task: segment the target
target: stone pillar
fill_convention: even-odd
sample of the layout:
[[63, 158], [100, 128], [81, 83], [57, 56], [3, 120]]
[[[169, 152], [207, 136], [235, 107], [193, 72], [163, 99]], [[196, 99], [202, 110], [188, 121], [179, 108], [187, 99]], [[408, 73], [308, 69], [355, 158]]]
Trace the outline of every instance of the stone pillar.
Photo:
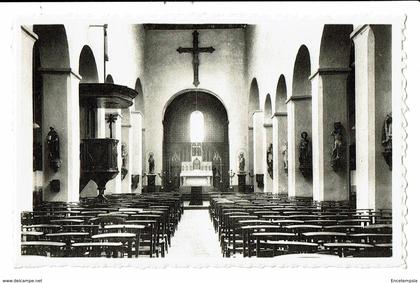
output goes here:
[[[263, 144], [263, 139], [264, 131], [263, 133], [264, 113], [259, 110], [254, 112], [253, 117], [253, 144], [254, 148], [253, 150], [254, 172], [255, 176], [254, 179], [256, 183], [257, 174], [264, 174], [264, 170], [265, 154]], [[262, 192], [264, 188], [258, 188], [256, 184], [254, 192]]]
[[289, 164], [288, 193], [289, 197], [313, 197], [312, 175], [304, 176], [299, 168], [300, 166], [299, 158], [300, 152], [299, 150], [302, 132], [307, 132], [309, 141], [312, 143], [312, 126], [311, 95], [297, 95], [290, 97], [287, 104], [289, 116], [288, 125], [288, 150]]
[[[43, 154], [44, 170], [44, 189], [43, 198], [47, 201], [62, 201], [67, 202], [79, 200], [80, 159], [79, 157], [80, 153], [79, 106], [79, 101], [78, 86], [80, 81], [80, 77], [67, 68], [40, 68], [43, 79], [43, 131], [42, 135], [44, 140]], [[61, 166], [56, 173], [50, 166], [48, 158], [48, 148], [45, 140], [49, 131], [49, 127], [53, 127], [59, 136], [60, 142], [60, 152]], [[59, 192], [51, 192], [49, 183], [53, 180], [60, 180], [60, 188]]]
[[334, 138], [331, 134], [334, 128], [334, 122], [340, 122], [344, 128], [344, 140], [348, 143], [347, 139], [349, 132], [347, 128], [347, 79], [350, 69], [346, 68], [321, 68], [310, 78], [312, 85], [312, 137], [313, 159], [313, 199], [316, 201], [340, 201], [349, 199], [349, 188], [348, 151], [345, 155], [344, 167], [335, 173], [330, 163], [332, 151], [334, 144]]
[[18, 42], [21, 56], [21, 60], [17, 72], [20, 76], [16, 99], [18, 107], [16, 110], [16, 150], [17, 154], [16, 163], [18, 174], [16, 180], [16, 184], [18, 199], [18, 211], [31, 211], [33, 202], [34, 179], [36, 176], [33, 171], [33, 123], [32, 100], [32, 80], [33, 58], [33, 48], [34, 44], [37, 39], [37, 35], [30, 30], [29, 28], [22, 26]]
[[[386, 164], [382, 155], [383, 148], [381, 143], [382, 135], [382, 127], [386, 116], [391, 110], [391, 72], [390, 65], [390, 56], [384, 48], [380, 51], [382, 59], [376, 60], [375, 56], [377, 56], [375, 42], [386, 32], [382, 31], [374, 34], [374, 26], [364, 25], [355, 30], [351, 36], [355, 46], [355, 81], [356, 85], [355, 89], [356, 111], [356, 172], [355, 172], [357, 207], [359, 209], [372, 209], [391, 208], [391, 188], [392, 190], [391, 172]], [[378, 74], [385, 73], [385, 78]]]
[[146, 130], [144, 127], [145, 121], [143, 116], [142, 121], [142, 134], [141, 132], [142, 138], [142, 171], [141, 182], [143, 188], [147, 183], [147, 181], [145, 175], [148, 171], [148, 166], [147, 157], [148, 159], [146, 148]]
[[[254, 156], [253, 152], [254, 148], [253, 142], [254, 142], [253, 134], [254, 134], [252, 125], [251, 127], [250, 125], [248, 128], [248, 153], [249, 151], [248, 158], [249, 156], [248, 164], [245, 165], [245, 169], [248, 165], [248, 170], [251, 174], [255, 174], [254, 160]], [[247, 182], [255, 188], [256, 187], [255, 180], [255, 175], [254, 177], [250, 177], [248, 173], [249, 182]]]
[[105, 109], [103, 108], [98, 108], [94, 110], [96, 111], [96, 136], [94, 137], [99, 138], [105, 138], [106, 128], [108, 126], [106, 123], [105, 113]]
[[272, 118], [273, 132], [273, 158], [274, 162], [273, 167], [273, 193], [287, 194], [288, 188], [287, 179], [287, 175], [284, 169], [284, 163], [283, 148], [285, 143], [287, 143], [287, 112], [275, 112]]
[[[121, 122], [121, 109], [106, 109], [106, 117], [110, 114], [118, 114], [116, 120], [113, 124], [112, 133], [113, 134], [112, 138], [119, 140], [118, 146], [117, 147], [118, 157], [117, 161], [119, 173], [115, 178], [109, 181], [106, 186], [105, 194], [122, 193], [121, 180], [121, 168], [122, 164], [121, 151], [122, 134], [121, 129], [122, 120]], [[109, 123], [107, 124], [106, 131], [106, 137], [110, 137]]]
[[132, 133], [131, 118], [130, 109], [125, 109], [122, 111], [123, 113], [121, 129], [121, 142], [120, 147], [122, 151], [122, 145], [124, 144], [126, 148], [126, 152], [127, 156], [125, 158], [125, 168], [127, 171], [126, 176], [122, 179], [121, 184], [122, 188], [122, 193], [131, 193], [131, 183], [132, 167], [133, 145]]
[[[273, 140], [273, 136], [272, 132], [273, 125], [270, 123], [266, 123], [262, 126], [264, 127], [263, 136], [263, 148], [264, 156], [263, 154], [264, 163], [263, 161], [264, 177], [264, 192], [273, 192], [273, 178], [269, 175], [268, 171], [267, 156], [267, 152], [269, 148], [270, 144], [272, 144]], [[274, 158], [273, 160], [273, 165], [274, 163]]]
[[132, 143], [132, 150], [129, 151], [133, 153], [130, 157], [132, 168], [132, 175], [139, 175], [139, 181], [137, 187], [131, 192], [138, 193], [142, 193], [142, 177], [143, 165], [142, 161], [143, 159], [142, 155], [143, 149], [142, 150], [143, 143], [142, 138], [142, 127], [143, 117], [140, 111], [131, 111], [132, 138], [133, 142]]

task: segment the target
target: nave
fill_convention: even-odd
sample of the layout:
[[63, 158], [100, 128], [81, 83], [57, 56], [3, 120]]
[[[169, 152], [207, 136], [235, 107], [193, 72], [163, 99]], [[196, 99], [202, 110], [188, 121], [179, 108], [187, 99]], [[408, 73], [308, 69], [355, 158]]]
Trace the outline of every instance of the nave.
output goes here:
[[[397, 250], [392, 250], [391, 226], [391, 207], [401, 192], [393, 188], [402, 174], [400, 166], [393, 166], [400, 158], [400, 148], [393, 150], [392, 144], [401, 140], [401, 121], [396, 100], [398, 84], [392, 83], [393, 43], [400, 30], [393, 25], [343, 24], [292, 25], [294, 29], [284, 29], [283, 23], [263, 24], [131, 24], [116, 23], [100, 25], [40, 24], [21, 26], [20, 48], [22, 69], [17, 101], [24, 101], [19, 107], [18, 148], [19, 171], [17, 183], [18, 211], [22, 213], [22, 254], [68, 257], [268, 257], [305, 253], [342, 257], [398, 256]], [[196, 194], [211, 199], [210, 209], [184, 212], [184, 200], [193, 200]]]
[[180, 195], [175, 193], [110, 195], [107, 202], [98, 203], [97, 199], [85, 199], [80, 203], [45, 203], [31, 212], [22, 213], [22, 254], [57, 257], [156, 257], [182, 258], [261, 257], [271, 257], [292, 254], [314, 254], [344, 257], [392, 257], [392, 214], [390, 210], [381, 210], [377, 211], [356, 209], [345, 202], [316, 203], [311, 200], [302, 198], [293, 200], [281, 195], [269, 194], [211, 193], [210, 198], [210, 209], [184, 210], [183, 202]]

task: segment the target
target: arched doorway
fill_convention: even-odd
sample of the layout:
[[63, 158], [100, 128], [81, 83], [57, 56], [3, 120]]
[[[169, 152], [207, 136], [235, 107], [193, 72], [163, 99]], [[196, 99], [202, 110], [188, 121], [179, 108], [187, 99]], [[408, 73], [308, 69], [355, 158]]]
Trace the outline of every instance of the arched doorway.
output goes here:
[[275, 112], [272, 119], [273, 125], [273, 156], [274, 160], [273, 169], [273, 193], [287, 194], [288, 190], [288, 180], [287, 173], [288, 175], [287, 146], [287, 122], [288, 118], [286, 101], [287, 97], [287, 89], [284, 74], [279, 77], [276, 89]]
[[289, 197], [313, 197], [312, 175], [312, 122], [311, 83], [309, 79], [311, 72], [311, 66], [309, 50], [304, 44], [299, 49], [296, 56], [293, 73], [292, 94], [289, 104], [290, 121], [289, 124], [290, 128], [289, 147], [289, 173]]
[[273, 115], [271, 98], [270, 94], [267, 94], [264, 105], [264, 121], [263, 128], [264, 126], [263, 142], [263, 146], [265, 154], [264, 163], [264, 192], [273, 192], [273, 165], [274, 161], [273, 156], [273, 142], [272, 119], [272, 113]]
[[[228, 117], [226, 109], [221, 101], [214, 95], [209, 92], [202, 90], [188, 90], [177, 95], [167, 106], [164, 112], [163, 124], [164, 128], [163, 143], [163, 172], [164, 178], [163, 183], [166, 190], [173, 190], [178, 188], [181, 184], [180, 177], [181, 170], [186, 170], [189, 168], [181, 168], [184, 162], [194, 162], [197, 156], [201, 163], [212, 167], [203, 169], [212, 171], [213, 179], [213, 185], [216, 189], [223, 190], [229, 186], [229, 147], [228, 124]], [[196, 125], [197, 119], [191, 116], [194, 113], [203, 114], [203, 125]]]

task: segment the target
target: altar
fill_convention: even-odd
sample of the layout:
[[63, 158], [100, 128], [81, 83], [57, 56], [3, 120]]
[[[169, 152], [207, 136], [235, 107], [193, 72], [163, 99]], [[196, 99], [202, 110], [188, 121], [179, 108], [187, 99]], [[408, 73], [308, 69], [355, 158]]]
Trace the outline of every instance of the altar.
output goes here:
[[[198, 186], [207, 187], [212, 187], [213, 181], [212, 162], [201, 162], [198, 158], [191, 162], [182, 162], [180, 175], [181, 181], [181, 186], [186, 187], [194, 187]], [[195, 167], [194, 165], [195, 162]]]

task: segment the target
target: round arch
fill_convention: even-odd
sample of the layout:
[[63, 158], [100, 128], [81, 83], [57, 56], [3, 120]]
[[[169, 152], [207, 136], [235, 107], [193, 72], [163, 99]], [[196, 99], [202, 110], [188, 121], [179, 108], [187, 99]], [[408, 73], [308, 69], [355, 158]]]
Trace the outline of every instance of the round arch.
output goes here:
[[[225, 106], [218, 96], [213, 93], [206, 90], [194, 89], [190, 89], [181, 91], [172, 96], [164, 106], [162, 120], [163, 125], [162, 160], [162, 168], [165, 175], [163, 182], [165, 189], [172, 190], [181, 187], [181, 182], [180, 177], [182, 162], [191, 162], [198, 157], [200, 164], [200, 169], [213, 171], [213, 186], [218, 189], [226, 188], [229, 184], [229, 177], [228, 173], [230, 161], [229, 142], [229, 126], [228, 113]], [[203, 115], [202, 138], [200, 142], [196, 142], [191, 134], [191, 127], [195, 125], [190, 119], [192, 113], [199, 111]], [[185, 168], [182, 170], [189, 170]]]
[[78, 69], [79, 74], [82, 78], [80, 82], [83, 83], [96, 83], [99, 81], [98, 78], [98, 74], [96, 61], [93, 53], [91, 49], [88, 45], [85, 45], [82, 49], [79, 58], [79, 71]]
[[270, 94], [267, 94], [265, 99], [264, 108], [264, 123], [271, 123], [272, 113], [273, 115], [272, 107], [272, 103]]
[[311, 83], [309, 79], [311, 73], [311, 69], [310, 54], [308, 48], [303, 44], [299, 49], [295, 61], [293, 75], [292, 92], [292, 96], [302, 96], [311, 95]]
[[321, 41], [320, 49], [319, 64], [319, 68], [346, 68], [350, 65], [351, 42], [350, 36], [353, 29], [353, 25], [324, 25]]
[[286, 81], [284, 75], [280, 75], [277, 85], [276, 92], [275, 108], [276, 112], [286, 112], [287, 110], [286, 104], [287, 96], [287, 92]]
[[259, 96], [259, 92], [258, 83], [256, 78], [253, 78], [252, 82], [251, 83], [249, 94], [248, 110], [248, 114], [249, 122], [250, 126], [252, 126], [252, 116], [255, 110], [260, 110]]
[[162, 116], [162, 121], [164, 121], [165, 114], [168, 107], [173, 101], [175, 99], [179, 96], [187, 93], [196, 92], [201, 92], [212, 96], [216, 98], [223, 106], [226, 111], [227, 119], [228, 124], [229, 122], [229, 114], [228, 109], [225, 104], [223, 100], [215, 93], [209, 90], [200, 88], [188, 88], [190, 89], [185, 89], [178, 92], [173, 95], [168, 99], [163, 108], [161, 118]]
[[69, 49], [66, 30], [64, 25], [34, 25], [33, 31], [38, 35], [38, 43], [40, 55], [41, 65], [42, 68], [70, 68], [70, 64]]
[[135, 85], [135, 90], [136, 90], [138, 94], [136, 98], [135, 99], [134, 106], [136, 111], [140, 111], [144, 116], [145, 114], [144, 95], [140, 78], [137, 78]]
[[114, 80], [111, 74], [109, 74], [106, 76], [105, 83], [109, 83], [114, 84]]

